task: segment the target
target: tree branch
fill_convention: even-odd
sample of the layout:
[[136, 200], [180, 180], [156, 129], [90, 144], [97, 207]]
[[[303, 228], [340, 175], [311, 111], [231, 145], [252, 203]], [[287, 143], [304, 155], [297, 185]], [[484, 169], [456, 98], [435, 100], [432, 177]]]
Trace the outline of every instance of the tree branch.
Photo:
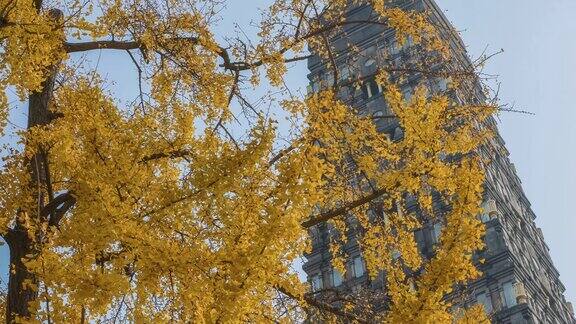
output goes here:
[[123, 41], [105, 40], [97, 41], [77, 43], [71, 43], [67, 42], [63, 44], [66, 52], [69, 53], [80, 52], [101, 49], [106, 49], [127, 50], [138, 49], [143, 45], [138, 41]]
[[140, 161], [140, 163], [144, 163], [155, 160], [163, 158], [184, 158], [192, 154], [191, 153], [191, 152], [187, 150], [173, 150], [175, 151], [165, 152], [156, 153], [143, 157]]
[[285, 295], [295, 300], [303, 299], [307, 304], [316, 308], [320, 310], [326, 311], [333, 314], [346, 319], [355, 323], [369, 323], [368, 321], [355, 315], [350, 313], [343, 310], [338, 307], [320, 301], [315, 298], [309, 294], [305, 294], [302, 298], [297, 297], [286, 289], [282, 287], [277, 287], [278, 290]]
[[49, 215], [48, 226], [58, 226], [60, 221], [65, 214], [67, 212], [74, 206], [76, 202], [76, 198], [74, 197], [72, 192], [68, 191], [57, 196], [53, 199], [45, 206], [44, 206], [40, 212], [40, 216], [43, 218], [48, 218]]
[[60, 207], [55, 210], [49, 220], [48, 225], [50, 226], [54, 226], [58, 227], [61, 220], [68, 211], [75, 205], [76, 201], [76, 200], [73, 196], [71, 199], [67, 201]]
[[350, 211], [367, 203], [384, 195], [387, 192], [383, 189], [378, 189], [369, 195], [348, 203], [341, 207], [330, 210], [301, 223], [301, 226], [305, 228], [309, 228], [320, 223], [327, 221], [335, 217], [343, 215]]
[[268, 163], [269, 166], [271, 166], [276, 163], [276, 162], [282, 158], [287, 154], [296, 148], [295, 146], [291, 145], [288, 147], [283, 149], [276, 154]]
[[68, 201], [72, 199], [73, 197], [71, 192], [66, 192], [57, 196], [53, 199], [46, 205], [44, 207], [41, 212], [41, 216], [45, 217], [49, 215], [52, 212], [59, 206]]

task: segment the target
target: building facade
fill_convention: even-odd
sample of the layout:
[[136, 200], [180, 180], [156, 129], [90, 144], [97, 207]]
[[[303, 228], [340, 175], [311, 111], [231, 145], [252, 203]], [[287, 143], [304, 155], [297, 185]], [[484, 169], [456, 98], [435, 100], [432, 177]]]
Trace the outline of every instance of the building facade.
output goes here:
[[[490, 160], [485, 165], [485, 196], [483, 206], [484, 214], [479, 216], [486, 226], [485, 249], [477, 253], [475, 260], [484, 259], [484, 263], [477, 263], [484, 276], [467, 286], [465, 297], [457, 302], [466, 306], [476, 303], [482, 304], [494, 323], [576, 323], [572, 306], [562, 295], [565, 289], [553, 264], [541, 231], [534, 222], [535, 216], [525, 195], [513, 164], [509, 160], [504, 141], [498, 133], [495, 120], [491, 118], [486, 122], [495, 134], [489, 143], [480, 148], [480, 154]], [[409, 97], [416, 84], [426, 84], [432, 92], [447, 92], [453, 99], [463, 103], [484, 103], [487, 99], [477, 79], [471, 82], [460, 92], [447, 88], [447, 81], [442, 72], [469, 67], [473, 64], [468, 57], [463, 42], [433, 0], [398, 0], [397, 5], [407, 9], [426, 13], [430, 20], [438, 27], [445, 42], [449, 44], [453, 59], [449, 62], [440, 63], [431, 58], [420, 57], [418, 48], [409, 41], [399, 47], [394, 39], [393, 31], [381, 25], [373, 24], [348, 24], [337, 34], [329, 38], [334, 50], [340, 86], [338, 96], [356, 109], [361, 114], [374, 116], [379, 131], [389, 135], [391, 140], [402, 139], [402, 130], [393, 118], [377, 118], [391, 114], [386, 108], [381, 88], [374, 80], [374, 73], [383, 65], [395, 67], [399, 70], [410, 71], [411, 64], [425, 65], [438, 74], [407, 73], [401, 86], [405, 97]], [[325, 223], [311, 228], [312, 252], [306, 255], [307, 261], [303, 266], [313, 290], [318, 291], [329, 288], [352, 293], [365, 289], [378, 290], [383, 283], [368, 280], [360, 250], [353, 244], [345, 247], [351, 256], [348, 261], [346, 278], [332, 267], [328, 244], [329, 229]], [[308, 61], [310, 85], [309, 91], [318, 91], [321, 87], [334, 84], [334, 75], [320, 57], [314, 56]], [[442, 227], [441, 223], [428, 223], [414, 234], [422, 255], [431, 256]], [[369, 4], [351, 6], [347, 13], [347, 19], [359, 21], [370, 20], [375, 14]], [[385, 299], [377, 300], [373, 303], [378, 303]]]

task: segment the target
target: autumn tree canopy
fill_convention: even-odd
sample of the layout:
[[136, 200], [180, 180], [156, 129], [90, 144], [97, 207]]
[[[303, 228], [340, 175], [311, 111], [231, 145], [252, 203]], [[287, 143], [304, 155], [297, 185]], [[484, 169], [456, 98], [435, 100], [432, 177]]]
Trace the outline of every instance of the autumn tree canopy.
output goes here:
[[[484, 318], [478, 308], [458, 313], [443, 298], [458, 283], [465, 283], [479, 274], [472, 262], [472, 252], [482, 247], [482, 227], [476, 217], [480, 212], [483, 176], [475, 149], [487, 135], [480, 122], [492, 112], [488, 107], [456, 105], [447, 97], [432, 94], [420, 87], [410, 101], [403, 97], [392, 70], [382, 69], [377, 76], [391, 109], [405, 132], [397, 143], [376, 131], [373, 118], [359, 115], [335, 96], [335, 84], [309, 96], [288, 88], [283, 78], [293, 62], [304, 61], [312, 52], [330, 61], [333, 51], [327, 38], [348, 24], [371, 23], [394, 27], [399, 44], [409, 39], [436, 56], [450, 56], [435, 28], [422, 15], [395, 8], [383, 0], [371, 0], [377, 15], [373, 21], [351, 22], [345, 19], [347, 0], [276, 0], [262, 14], [256, 39], [214, 34], [224, 0], [118, 0], [84, 1], [0, 0], [0, 125], [5, 128], [12, 105], [5, 93], [13, 89], [28, 105], [28, 128], [6, 134], [20, 139], [2, 148], [3, 161], [0, 171], [0, 232], [10, 248], [10, 278], [6, 303], [7, 321], [74, 323], [102, 320], [145, 322], [295, 322], [316, 311], [337, 320], [367, 321], [367, 312], [355, 312], [353, 301], [341, 308], [314, 298], [290, 267], [308, 248], [307, 229], [327, 221], [342, 234], [352, 223], [364, 229], [359, 240], [371, 278], [386, 271], [390, 309], [375, 316], [378, 321], [432, 323]], [[428, 260], [419, 255], [412, 233], [422, 220], [403, 209], [405, 199], [416, 196], [423, 213], [435, 218], [431, 195], [436, 191], [451, 208], [435, 256]], [[131, 59], [139, 93], [137, 99], [128, 103], [96, 65], [86, 67], [83, 54], [91, 51], [116, 52]], [[333, 242], [334, 264], [344, 272], [343, 260], [347, 257]], [[371, 217], [368, 208], [375, 203], [382, 205], [387, 218]], [[255, 105], [254, 90], [265, 86], [271, 91]]]

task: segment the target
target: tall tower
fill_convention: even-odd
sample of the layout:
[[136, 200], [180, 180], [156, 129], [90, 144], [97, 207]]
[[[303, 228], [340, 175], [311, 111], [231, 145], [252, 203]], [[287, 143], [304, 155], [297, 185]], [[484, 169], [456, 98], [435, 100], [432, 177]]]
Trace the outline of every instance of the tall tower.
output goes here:
[[[480, 154], [489, 160], [485, 167], [486, 178], [483, 208], [485, 213], [479, 216], [486, 226], [486, 249], [477, 253], [476, 259], [484, 259], [484, 263], [477, 263], [484, 276], [468, 285], [464, 299], [458, 302], [464, 306], [477, 303], [482, 304], [494, 323], [576, 323], [571, 303], [567, 302], [563, 295], [565, 289], [553, 264], [541, 231], [534, 222], [535, 216], [523, 191], [513, 163], [509, 160], [504, 141], [498, 133], [496, 123], [492, 118], [486, 122], [495, 134], [489, 143], [480, 149]], [[337, 66], [340, 86], [338, 96], [357, 109], [359, 113], [374, 116], [379, 130], [389, 135], [392, 140], [402, 139], [403, 133], [397, 121], [392, 118], [377, 118], [389, 114], [380, 88], [374, 80], [374, 74], [380, 65], [391, 65], [410, 71], [411, 62], [421, 59], [409, 41], [402, 47], [397, 46], [391, 29], [375, 24], [346, 24], [343, 30], [329, 39], [336, 52], [334, 60]], [[357, 245], [345, 246], [350, 257], [347, 263], [347, 278], [340, 274], [331, 265], [328, 244], [329, 230], [325, 224], [320, 224], [310, 230], [313, 248], [304, 265], [312, 290], [318, 291], [330, 288], [346, 293], [354, 293], [364, 289], [377, 290], [381, 283], [370, 281], [366, 273], [361, 253]], [[462, 41], [433, 0], [398, 0], [397, 5], [405, 9], [425, 12], [431, 22], [438, 26], [445, 41], [449, 44], [454, 60], [449, 67], [443, 66], [437, 69], [472, 66]], [[433, 92], [448, 92], [452, 99], [463, 103], [479, 103], [487, 101], [479, 82], [473, 81], [463, 94], [447, 88], [447, 80], [439, 74], [408, 73], [402, 86], [403, 94], [408, 98], [415, 85], [425, 82]], [[323, 60], [317, 55], [308, 60], [310, 87], [309, 91], [317, 91], [324, 85], [334, 83], [334, 77]], [[422, 255], [433, 255], [433, 247], [441, 230], [441, 224], [427, 224], [414, 234]], [[368, 4], [350, 7], [346, 17], [350, 20], [364, 21], [376, 15]], [[361, 80], [355, 85], [350, 84], [350, 79]], [[434, 61], [427, 64], [434, 70]]]

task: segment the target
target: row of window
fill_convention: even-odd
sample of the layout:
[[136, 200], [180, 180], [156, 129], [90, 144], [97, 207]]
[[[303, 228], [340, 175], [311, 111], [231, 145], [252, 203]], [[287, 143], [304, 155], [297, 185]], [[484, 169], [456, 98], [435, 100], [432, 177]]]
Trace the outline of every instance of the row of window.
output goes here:
[[[394, 40], [389, 40], [384, 43], [386, 44], [375, 45], [368, 48], [361, 53], [354, 55], [349, 55], [349, 61], [338, 63], [338, 81], [341, 82], [357, 79], [363, 72], [373, 73], [378, 62], [382, 61], [390, 56], [394, 56], [413, 45], [413, 40], [409, 37], [402, 47]], [[322, 87], [331, 86], [334, 82], [334, 74], [331, 70], [324, 74], [317, 76], [309, 88], [309, 92], [317, 92]], [[362, 63], [358, 62], [360, 57], [364, 57], [367, 59]]]
[[[355, 87], [340, 87], [339, 97], [344, 99], [353, 98], [357, 98], [361, 95], [364, 100], [370, 99], [379, 95], [383, 92], [383, 86], [376, 81], [374, 76], [367, 78]], [[430, 86], [431, 93], [443, 92], [447, 90], [447, 79], [437, 78]], [[413, 94], [413, 87], [406, 85], [401, 88], [402, 93], [405, 100], [410, 100]], [[315, 92], [319, 91], [319, 86], [309, 86], [309, 92]], [[379, 111], [380, 115], [384, 112]]]
[[[442, 221], [434, 222], [431, 227], [422, 229], [423, 230], [415, 232], [416, 238], [416, 243], [423, 248], [429, 244], [424, 241], [431, 241], [432, 244], [439, 244], [440, 238], [444, 225]], [[482, 205], [483, 212], [478, 217], [485, 223], [491, 220], [492, 218], [497, 217], [498, 211], [496, 207], [495, 201], [490, 199], [484, 202]], [[313, 244], [313, 246], [318, 246], [321, 244], [320, 235], [317, 228], [312, 228], [310, 233]], [[368, 212], [369, 218], [373, 221], [377, 216], [375, 211], [370, 209]], [[386, 225], [389, 221], [387, 215], [383, 213], [381, 214], [382, 220]], [[493, 248], [497, 250], [500, 248], [494, 244], [487, 244], [489, 249]], [[393, 254], [395, 258], [399, 257], [395, 251]], [[493, 236], [487, 235], [487, 240]], [[424, 233], [425, 231], [429, 233], [429, 235]], [[423, 236], [425, 235], [429, 238], [427, 239]], [[489, 243], [495, 243], [493, 242], [486, 242]]]
[[[518, 217], [518, 215], [511, 214], [508, 218], [503, 218], [501, 222], [506, 230], [503, 235], [508, 240], [508, 246], [513, 252], [522, 266], [535, 277], [539, 279], [543, 286], [553, 291], [559, 296], [561, 296], [561, 289], [557, 287], [555, 278], [543, 269], [542, 260], [537, 261], [535, 257], [540, 251], [537, 252], [535, 248], [543, 241], [541, 235], [536, 234], [535, 226], [527, 221], [524, 223], [525, 219]], [[480, 218], [484, 223], [500, 215], [497, 208], [494, 200], [490, 199], [482, 205], [484, 211]], [[487, 229], [486, 238], [487, 249], [494, 251], [499, 250], [501, 244], [495, 241], [491, 234], [491, 229]], [[530, 240], [526, 239], [529, 237], [533, 238]]]
[[[311, 276], [310, 280], [312, 291], [319, 291], [325, 288], [325, 284], [328, 287], [338, 287], [342, 285], [344, 279], [341, 273], [337, 269], [333, 268], [330, 270], [328, 278], [324, 278], [323, 273], [318, 273], [312, 276]], [[363, 259], [360, 257], [355, 257], [352, 261], [348, 266], [347, 272], [350, 278], [358, 278], [362, 277], [365, 273], [365, 268]]]
[[[519, 284], [515, 284], [511, 281], [505, 282], [502, 286], [502, 297], [500, 294], [493, 296], [498, 299], [502, 301], [502, 307], [510, 308], [517, 305], [517, 297], [523, 294], [523, 285]], [[494, 311], [491, 295], [485, 292], [482, 292], [476, 295], [476, 303], [483, 305], [484, 310], [489, 314]]]
[[[518, 297], [525, 294], [523, 285], [514, 283], [510, 281], [504, 283], [502, 286], [502, 293], [494, 296], [497, 299], [502, 302], [502, 307], [510, 308], [518, 304]], [[328, 280], [326, 280], [321, 273], [312, 276], [311, 281], [312, 291], [316, 292], [329, 287], [340, 287], [344, 281], [342, 274], [333, 267], [329, 274]], [[476, 294], [476, 303], [483, 305], [484, 310], [489, 314], [494, 311], [493, 301], [493, 297], [485, 291], [480, 293]], [[357, 257], [353, 261], [348, 270], [352, 272], [350, 278], [357, 278], [362, 277], [365, 273], [364, 263], [361, 257]]]

